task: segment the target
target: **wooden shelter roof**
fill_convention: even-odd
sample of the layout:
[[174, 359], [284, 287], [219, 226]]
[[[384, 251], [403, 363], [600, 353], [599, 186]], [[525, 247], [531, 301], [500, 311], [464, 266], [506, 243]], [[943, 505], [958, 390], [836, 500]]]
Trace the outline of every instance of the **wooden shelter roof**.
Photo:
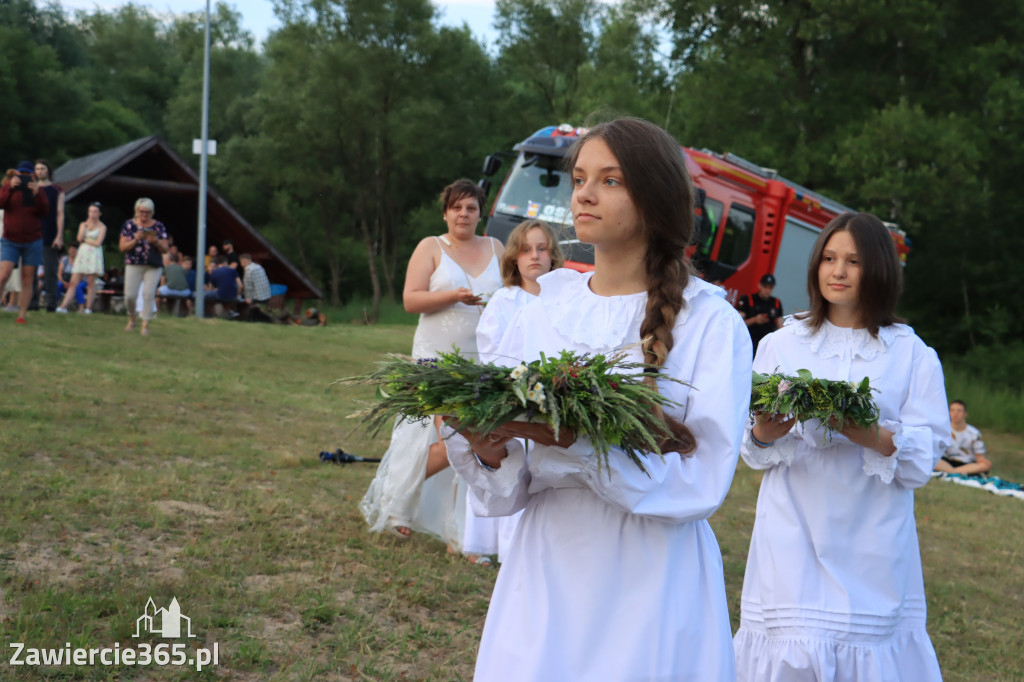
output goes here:
[[[120, 146], [68, 161], [54, 172], [53, 180], [65, 190], [67, 204], [85, 205], [98, 200], [107, 210], [112, 206], [120, 207], [125, 215], [130, 215], [136, 198], [146, 196], [156, 204], [156, 217], [164, 223], [182, 253], [193, 253], [196, 248], [199, 187], [199, 176], [168, 143], [156, 134]], [[283, 255], [217, 192], [208, 186], [206, 244], [220, 246], [224, 239], [232, 240], [236, 254], [249, 253], [265, 268], [271, 283], [287, 285], [289, 299], [321, 299], [323, 294], [310, 278]], [[121, 226], [107, 223], [112, 232]]]

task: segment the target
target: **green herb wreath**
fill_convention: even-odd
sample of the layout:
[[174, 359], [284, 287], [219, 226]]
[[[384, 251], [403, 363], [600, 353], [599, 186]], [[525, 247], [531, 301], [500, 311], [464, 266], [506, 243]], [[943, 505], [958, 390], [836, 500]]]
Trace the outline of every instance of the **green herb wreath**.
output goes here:
[[[590, 440], [599, 456], [599, 467], [607, 467], [609, 449], [618, 446], [646, 474], [641, 458], [650, 453], [661, 454], [658, 443], [672, 434], [666, 424], [652, 413], [652, 406], [677, 405], [642, 381], [651, 367], [643, 363], [625, 362], [622, 355], [584, 354], [564, 350], [556, 357], [541, 355], [541, 359], [511, 367], [479, 363], [465, 357], [456, 349], [430, 359], [417, 360], [392, 354], [369, 374], [342, 379], [341, 383], [377, 385], [379, 401], [371, 408], [350, 416], [365, 419], [365, 426], [372, 434], [391, 424], [398, 416], [422, 421], [438, 414], [455, 416], [464, 427], [486, 434], [503, 424], [516, 419], [548, 423], [557, 435], [565, 427]], [[659, 378], [684, 383], [660, 374]]]
[[793, 376], [780, 373], [762, 374], [754, 372], [750, 404], [751, 413], [764, 412], [794, 416], [802, 423], [809, 419], [817, 419], [830, 433], [841, 431], [848, 421], [863, 427], [876, 426], [879, 416], [879, 410], [872, 396], [873, 389], [866, 376], [859, 384], [838, 380], [815, 379], [809, 370], [801, 369]]

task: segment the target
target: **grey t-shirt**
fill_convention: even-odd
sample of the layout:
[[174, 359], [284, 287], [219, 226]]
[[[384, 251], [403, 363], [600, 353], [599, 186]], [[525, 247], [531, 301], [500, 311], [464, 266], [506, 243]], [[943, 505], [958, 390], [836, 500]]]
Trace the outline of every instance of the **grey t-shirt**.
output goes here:
[[189, 290], [186, 272], [183, 267], [176, 263], [171, 263], [164, 268], [164, 275], [166, 279], [166, 286], [172, 290]]

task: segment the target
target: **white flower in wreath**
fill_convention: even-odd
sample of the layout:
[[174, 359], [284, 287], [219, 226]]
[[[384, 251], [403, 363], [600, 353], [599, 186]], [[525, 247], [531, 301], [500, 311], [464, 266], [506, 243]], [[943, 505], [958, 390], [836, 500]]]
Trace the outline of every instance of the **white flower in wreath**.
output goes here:
[[533, 386], [527, 393], [527, 399], [542, 407], [544, 402], [545, 396], [544, 388], [542, 383], [538, 381]]
[[520, 378], [527, 370], [527, 366], [522, 363], [513, 370], [510, 375], [511, 379], [515, 380]]

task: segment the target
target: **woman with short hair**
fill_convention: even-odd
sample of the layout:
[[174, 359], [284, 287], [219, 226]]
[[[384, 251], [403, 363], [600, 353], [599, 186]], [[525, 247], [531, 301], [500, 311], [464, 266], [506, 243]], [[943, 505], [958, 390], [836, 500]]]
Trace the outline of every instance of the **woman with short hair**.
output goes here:
[[155, 205], [150, 198], [140, 198], [134, 204], [134, 217], [126, 221], [120, 232], [119, 248], [125, 255], [125, 276], [124, 299], [130, 317], [124, 331], [134, 330], [139, 312], [136, 308], [141, 287], [143, 301], [141, 335], [148, 335], [150, 322], [154, 316], [156, 292], [163, 268], [163, 255], [169, 248], [167, 230], [163, 223], [154, 219]]

